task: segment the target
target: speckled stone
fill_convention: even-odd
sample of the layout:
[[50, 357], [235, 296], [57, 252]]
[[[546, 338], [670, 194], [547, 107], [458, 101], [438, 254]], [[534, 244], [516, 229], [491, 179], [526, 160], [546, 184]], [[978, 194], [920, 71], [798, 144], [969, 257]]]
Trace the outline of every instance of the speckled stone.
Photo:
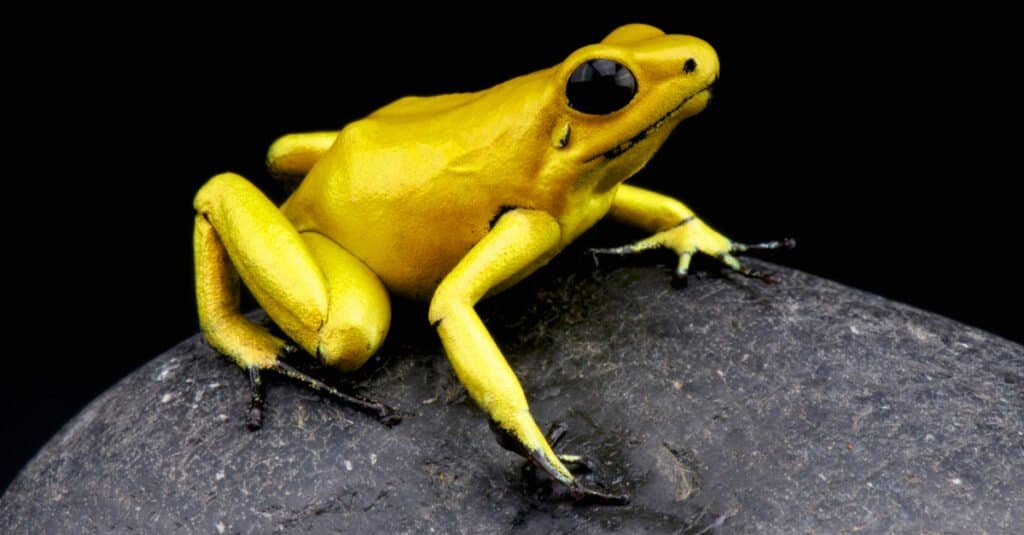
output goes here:
[[243, 425], [248, 399], [247, 376], [195, 336], [151, 361], [94, 401], [43, 448], [0, 499], [0, 523], [8, 533], [155, 532], [258, 533], [285, 532], [408, 533], [579, 532], [792, 533], [889, 532], [1024, 533], [1024, 347], [952, 321], [782, 267], [775, 285], [738, 277], [698, 277], [683, 289], [671, 289], [665, 269], [621, 267], [587, 274], [556, 269], [480, 306], [481, 313], [524, 383], [539, 422], [566, 421], [570, 431], [560, 448], [596, 458], [593, 482], [629, 492], [633, 502], [626, 507], [582, 506], [548, 494], [543, 482], [527, 484], [518, 459], [494, 443], [483, 414], [464, 394], [425, 319], [425, 306], [398, 302], [393, 330], [376, 366], [355, 379], [360, 392], [398, 407], [406, 414], [403, 423], [391, 429], [288, 381], [270, 380], [264, 429], [250, 433]]

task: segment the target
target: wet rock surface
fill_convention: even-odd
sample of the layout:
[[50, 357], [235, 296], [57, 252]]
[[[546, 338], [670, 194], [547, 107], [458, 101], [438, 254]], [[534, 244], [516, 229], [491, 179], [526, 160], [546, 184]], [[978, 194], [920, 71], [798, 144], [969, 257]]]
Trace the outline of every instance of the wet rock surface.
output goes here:
[[298, 359], [311, 372], [402, 409], [405, 421], [392, 429], [282, 378], [268, 381], [264, 429], [254, 433], [244, 428], [249, 386], [244, 372], [193, 337], [148, 363], [97, 399], [51, 440], [0, 498], [0, 523], [10, 533], [124, 531], [275, 532], [636, 532], [708, 533], [761, 532], [1020, 532], [1024, 526], [1024, 347], [955, 322], [781, 267], [774, 286], [736, 276], [698, 276], [685, 289], [673, 289], [664, 269], [620, 267], [590, 273], [553, 270], [481, 305], [478, 309], [522, 381], [540, 425], [563, 420], [570, 430], [558, 449], [587, 455], [597, 461], [590, 483], [628, 492], [633, 502], [623, 507], [577, 505], [521, 471], [522, 461], [495, 444], [483, 414], [464, 394], [425, 319], [426, 306], [399, 302], [389, 340], [369, 370], [345, 379]]

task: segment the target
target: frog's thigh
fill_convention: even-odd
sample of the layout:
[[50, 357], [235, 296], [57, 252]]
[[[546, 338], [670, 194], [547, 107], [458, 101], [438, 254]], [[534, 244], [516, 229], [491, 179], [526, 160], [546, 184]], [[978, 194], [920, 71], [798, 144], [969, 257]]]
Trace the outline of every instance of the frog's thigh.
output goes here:
[[390, 306], [388, 294], [382, 282], [368, 266], [331, 240], [318, 233], [304, 232], [301, 236], [325, 278], [328, 296], [328, 306], [326, 318], [318, 330], [317, 344], [314, 352], [326, 363], [346, 371], [358, 368], [379, 348], [387, 333], [390, 320]]

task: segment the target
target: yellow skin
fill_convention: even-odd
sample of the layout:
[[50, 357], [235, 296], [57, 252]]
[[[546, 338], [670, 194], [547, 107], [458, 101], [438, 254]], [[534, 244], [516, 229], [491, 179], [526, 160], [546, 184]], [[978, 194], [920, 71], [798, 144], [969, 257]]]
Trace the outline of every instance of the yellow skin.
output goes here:
[[[499, 428], [516, 442], [515, 447], [571, 489], [574, 496], [618, 501], [622, 498], [581, 486], [553, 450], [532, 417], [519, 381], [473, 308], [481, 298], [511, 286], [539, 268], [605, 215], [654, 233], [647, 241], [607, 251], [621, 253], [666, 246], [680, 255], [679, 273], [684, 275], [692, 254], [698, 251], [718, 257], [734, 269], [743, 269], [730, 253], [746, 249], [706, 226], [681, 201], [622, 183], [646, 164], [679, 122], [705, 108], [719, 68], [716, 52], [703, 40], [637, 24], [619, 27], [600, 43], [578, 49], [559, 65], [515, 78], [480, 92], [400, 99], [339, 131], [286, 135], [269, 148], [268, 165], [275, 174], [303, 177], [296, 190], [279, 208], [241, 176], [229, 173], [214, 176], [195, 197], [195, 258], [200, 327], [211, 345], [247, 370], [272, 369], [288, 345], [245, 319], [238, 310], [238, 276], [284, 333], [305, 350], [341, 370], [357, 370], [384, 341], [390, 319], [389, 292], [430, 301], [429, 320], [436, 327], [455, 372], [473, 398]], [[636, 93], [624, 106], [608, 113], [587, 113], [574, 109], [567, 96], [567, 80], [582, 63], [596, 59], [609, 59], [628, 68], [636, 79]]]

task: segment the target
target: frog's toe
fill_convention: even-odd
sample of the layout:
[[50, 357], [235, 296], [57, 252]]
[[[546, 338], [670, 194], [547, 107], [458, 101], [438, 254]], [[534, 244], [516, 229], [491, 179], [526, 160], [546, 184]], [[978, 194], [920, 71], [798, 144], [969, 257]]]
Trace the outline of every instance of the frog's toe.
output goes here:
[[[250, 365], [246, 367], [249, 376], [251, 394], [250, 405], [246, 417], [246, 428], [250, 431], [259, 431], [262, 427], [265, 400], [262, 374], [263, 368], [258, 365]], [[293, 354], [298, 351], [298, 347], [291, 343], [287, 342], [281, 342], [280, 348], [276, 353], [276, 360], [278, 361], [285, 356]]]
[[674, 275], [675, 283], [680, 285], [685, 286], [688, 279], [688, 273], [691, 260], [693, 255], [693, 251], [684, 251], [679, 254], [679, 260]]
[[794, 248], [796, 244], [795, 240], [791, 238], [787, 238], [783, 240], [763, 242], [751, 244], [747, 244], [736, 242], [731, 242], [728, 252], [715, 252], [711, 254], [728, 267], [734, 271], [748, 277], [755, 278], [770, 283], [776, 283], [777, 281], [774, 277], [774, 273], [755, 270], [745, 266], [734, 256], [730, 253], [743, 253], [756, 250], [770, 250], [784, 248]]
[[597, 465], [596, 461], [584, 455], [562, 453], [557, 455], [560, 461], [574, 474], [590, 473], [594, 471]]
[[[556, 454], [559, 460], [573, 473], [586, 473], [593, 472], [597, 463], [588, 457], [582, 455], [565, 453]], [[560, 421], [556, 421], [552, 423], [546, 436], [547, 441], [552, 448], [555, 448], [565, 435], [568, 429], [568, 425]], [[529, 462], [528, 465], [532, 466]]]
[[[562, 480], [565, 486], [559, 492], [551, 485], [557, 478], [553, 469], [548, 461], [540, 451], [535, 451], [526, 456], [527, 460], [521, 468], [522, 480], [526, 489], [533, 494], [541, 498], [556, 497], [570, 497], [580, 504], [626, 505], [630, 500], [626, 494], [613, 493], [591, 486], [574, 477], [568, 481]], [[594, 472], [598, 464], [588, 457], [581, 455], [562, 453], [555, 456], [575, 475]], [[555, 448], [567, 432], [567, 425], [562, 422], [554, 422], [547, 433], [546, 437], [551, 447]]]
[[262, 428], [263, 414], [262, 407], [251, 405], [250, 406], [246, 419], [246, 429], [252, 432], [258, 431]]
[[592, 248], [588, 251], [593, 254], [601, 254], [624, 255], [637, 253], [662, 247], [665, 245], [661, 235], [656, 235], [637, 241], [633, 243], [616, 247], [606, 248]]
[[732, 255], [728, 253], [720, 253], [716, 255], [716, 258], [732, 270], [744, 276], [761, 280], [767, 283], [774, 283], [778, 282], [774, 278], [774, 273], [768, 272], [764, 272], [752, 269], [745, 266], [737, 259]]
[[250, 405], [246, 417], [246, 428], [250, 431], [256, 431], [261, 429], [263, 420], [264, 392], [262, 380], [261, 369], [257, 366], [251, 366], [247, 368], [250, 383], [251, 393]]
[[571, 496], [575, 499], [577, 504], [584, 505], [590, 504], [605, 505], [628, 505], [630, 501], [629, 495], [622, 493], [613, 493], [580, 484], [575, 484], [569, 490]]
[[381, 403], [376, 416], [379, 422], [388, 427], [392, 427], [402, 422], [402, 417], [397, 410], [387, 405]]
[[784, 248], [791, 249], [796, 247], [796, 240], [792, 238], [787, 238], [780, 240], [763, 242], [751, 244], [747, 244], [732, 242], [730, 252], [740, 253], [755, 250], [770, 250]]
[[393, 426], [401, 422], [401, 415], [393, 408], [380, 402], [343, 392], [279, 360], [272, 369], [283, 376], [303, 383], [312, 390], [326, 394], [342, 404], [370, 415], [376, 417], [378, 421], [389, 427]]
[[[542, 454], [538, 452], [530, 456], [529, 461], [524, 464], [521, 471], [523, 484], [527, 492], [544, 501], [549, 498], [562, 499], [570, 497], [578, 504], [625, 505], [629, 503], [629, 496], [623, 493], [615, 493], [584, 483], [578, 478], [574, 478], [563, 486], [554, 486], [547, 463]], [[592, 460], [580, 455], [561, 454], [557, 457], [575, 473], [593, 471], [596, 465]]]

